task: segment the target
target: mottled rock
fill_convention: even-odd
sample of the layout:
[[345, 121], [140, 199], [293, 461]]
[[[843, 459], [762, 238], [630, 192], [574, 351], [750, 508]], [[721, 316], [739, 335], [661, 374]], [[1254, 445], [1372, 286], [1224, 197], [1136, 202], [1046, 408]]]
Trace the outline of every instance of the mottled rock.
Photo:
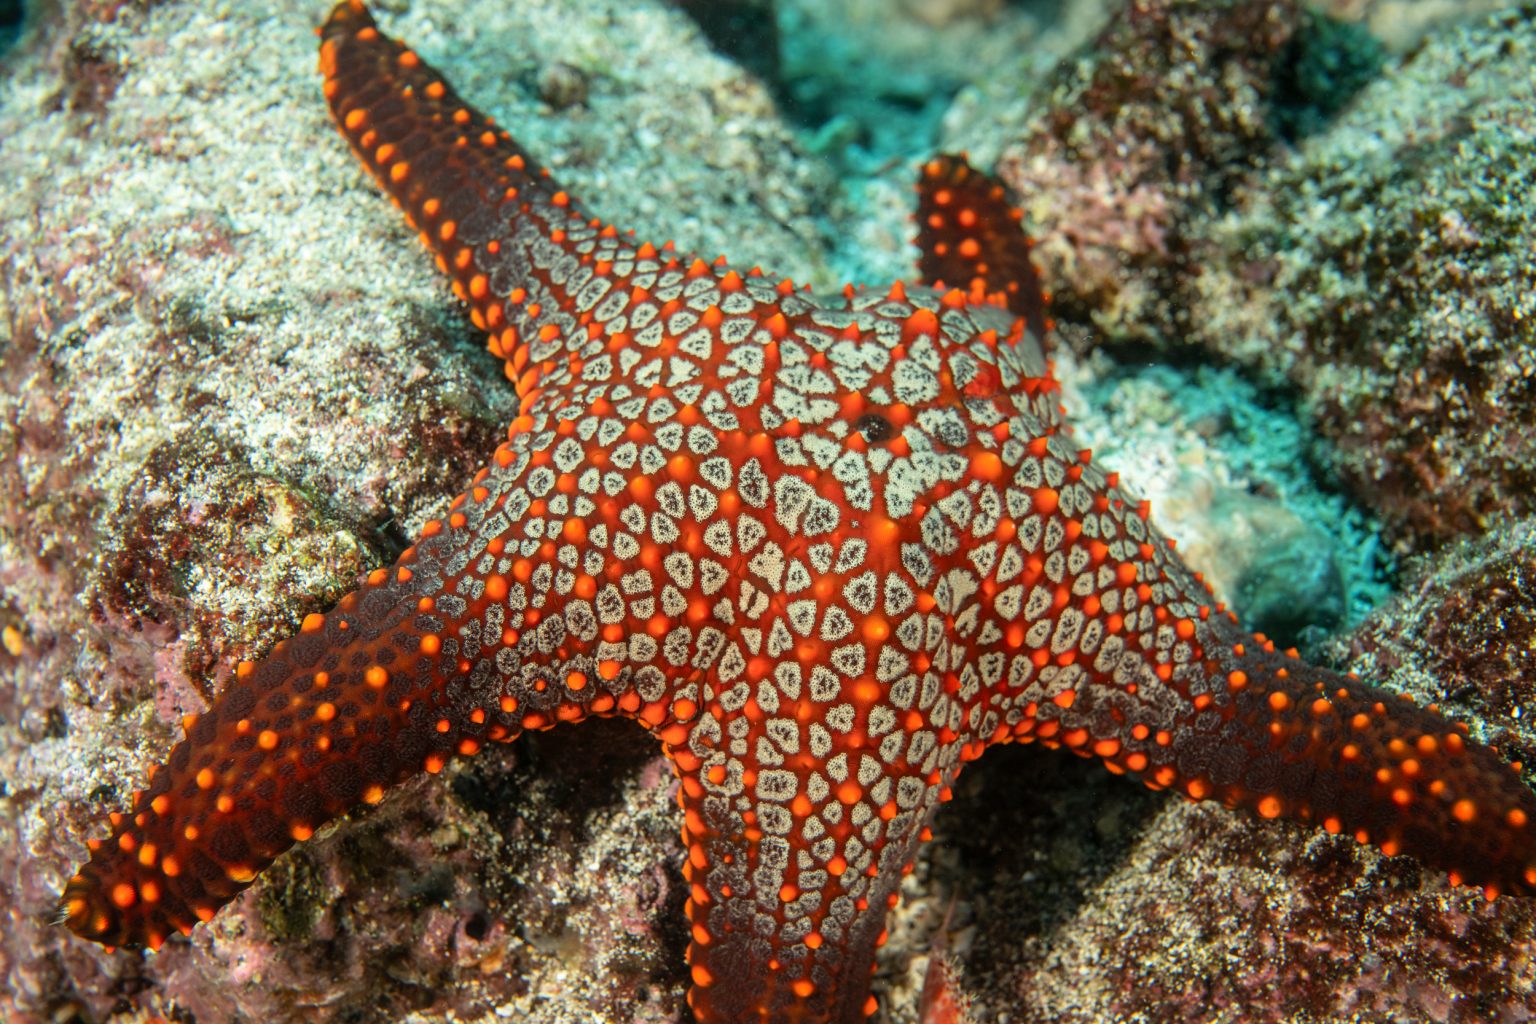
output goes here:
[[[1283, 0], [1139, 0], [1091, 46], [1035, 87], [1018, 133], [1000, 147], [998, 170], [1018, 192], [1040, 236], [1037, 252], [1063, 319], [1092, 324], [1097, 338], [1177, 349], [1194, 345], [1298, 389], [1325, 446], [1315, 452], [1364, 505], [1380, 512], [1401, 542], [1414, 548], [1487, 527], [1496, 513], [1533, 509], [1536, 423], [1536, 225], [1522, 183], [1535, 176], [1531, 14], [1521, 10], [1445, 26], [1376, 75], [1382, 56], [1368, 36]], [[977, 131], [973, 108], [954, 129], [962, 141]], [[1365, 5], [1355, 16], [1375, 16], [1383, 5]], [[1417, 15], [1432, 21], [1434, 5], [1422, 4]]]
[[1524, 183], [1536, 175], [1536, 83], [1529, 73], [1536, 51], [1529, 12], [1517, 11], [1432, 36], [1409, 60], [1362, 93], [1337, 123], [1247, 190], [1231, 215], [1210, 223], [1201, 268], [1179, 296], [1188, 310], [1186, 339], [1282, 376], [1300, 388], [1320, 434], [1333, 445], [1324, 455], [1364, 504], [1376, 508], [1406, 540], [1419, 545], [1486, 528], [1493, 516], [1536, 509], [1536, 219]]
[[[109, 541], [88, 600], [96, 608], [97, 623], [110, 635], [142, 634], [141, 650], [133, 651], [126, 642], [113, 647], [115, 661], [135, 660], [163, 681], [176, 680], [181, 699], [173, 721], [195, 710], [227, 681], [228, 665], [251, 651], [258, 638], [294, 628], [306, 608], [339, 600], [383, 555], [325, 512], [324, 502], [281, 479], [252, 473], [250, 451], [211, 442], [204, 434], [178, 435], [151, 451], [109, 515]], [[268, 592], [280, 598], [270, 605], [261, 597]]]
[[1280, 76], [1290, 57], [1292, 42], [1308, 17], [1298, 0], [1133, 0], [1093, 41], [1061, 64], [1033, 89], [1026, 124], [997, 155], [996, 171], [1016, 192], [1037, 232], [1037, 257], [1050, 282], [1060, 318], [1090, 323], [1112, 338], [1153, 339], [1164, 326], [1157, 315], [1171, 308], [1167, 300], [1196, 259], [1186, 239], [1191, 224], [1223, 206], [1234, 189], [1268, 159], [1280, 140], [1272, 110]]
[[1485, 738], [1536, 770], [1536, 520], [1526, 518], [1501, 525], [1482, 537], [1462, 540], [1431, 558], [1421, 560], [1406, 582], [1403, 599], [1383, 611], [1336, 649], [1366, 671], [1429, 702], [1439, 702], [1469, 720], [1489, 723]]

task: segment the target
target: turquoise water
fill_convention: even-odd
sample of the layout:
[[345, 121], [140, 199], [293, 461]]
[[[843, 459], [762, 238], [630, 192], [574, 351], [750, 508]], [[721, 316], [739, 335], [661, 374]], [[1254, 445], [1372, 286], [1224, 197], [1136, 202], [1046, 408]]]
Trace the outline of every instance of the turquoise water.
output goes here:
[[18, 0], [0, 0], [0, 55], [4, 54], [14, 43], [19, 36], [24, 12], [24, 5]]

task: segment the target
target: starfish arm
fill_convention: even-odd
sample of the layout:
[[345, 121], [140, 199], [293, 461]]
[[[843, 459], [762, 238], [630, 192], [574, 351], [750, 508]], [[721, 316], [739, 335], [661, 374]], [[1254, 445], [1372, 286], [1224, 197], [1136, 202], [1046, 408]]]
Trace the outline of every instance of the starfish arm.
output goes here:
[[688, 955], [694, 984], [688, 1001], [701, 1023], [759, 1020], [859, 1024], [875, 1009], [869, 993], [876, 949], [884, 940], [884, 921], [935, 810], [960, 768], [960, 752], [938, 743], [934, 730], [902, 728], [898, 716], [882, 704], [886, 687], [871, 677], [844, 688], [829, 669], [785, 663], [755, 687], [720, 693], [692, 734], [679, 800], [684, 808], [692, 940]]
[[998, 586], [999, 652], [1010, 659], [1001, 691], [1007, 711], [982, 733], [989, 738], [1039, 740], [1103, 758], [1114, 770], [1137, 775], [1152, 786], [1253, 811], [1265, 817], [1291, 817], [1376, 844], [1389, 854], [1408, 854], [1494, 892], [1536, 893], [1536, 796], [1500, 757], [1436, 711], [1277, 651], [1265, 637], [1245, 633], [1147, 522], [1147, 508], [1120, 493], [1114, 476], [1100, 473], [1079, 453], [1052, 435], [1033, 442], [1026, 471], [1039, 521], [1019, 531], [1029, 538], [1014, 564], [1025, 567], [1018, 590]]
[[376, 802], [384, 788], [452, 754], [461, 730], [437, 728], [441, 718], [457, 724], [458, 712], [444, 706], [451, 667], [436, 650], [446, 625], [427, 594], [438, 569], [430, 540], [406, 553], [394, 570], [377, 570], [363, 588], [344, 598], [330, 614], [308, 616], [299, 635], [282, 642], [260, 663], [242, 662], [234, 679], [205, 714], [186, 718], [186, 734], [125, 814], [113, 814], [110, 840], [93, 840], [90, 860], [68, 884], [62, 902], [67, 924], [78, 934], [109, 944], [158, 946], [171, 931], [187, 931], [242, 891], [276, 856], [328, 820], [360, 802]]
[[[623, 272], [639, 257], [656, 255], [652, 247], [633, 245], [588, 216], [565, 190], [493, 120], [464, 101], [432, 67], [401, 43], [379, 32], [369, 11], [357, 0], [338, 3], [320, 30], [323, 88], [336, 124], [358, 158], [399, 207], [470, 310], [475, 326], [488, 332], [491, 351], [506, 362], [506, 371], [524, 396], [552, 382], [550, 360], [580, 350], [590, 338], [582, 316], [608, 295], [597, 284], [616, 263]], [[573, 276], [571, 262], [585, 255], [586, 272]], [[589, 265], [602, 260], [602, 275]]]
[[516, 431], [442, 521], [432, 521], [393, 569], [380, 569], [327, 615], [310, 615], [297, 636], [282, 642], [260, 663], [245, 663], [206, 714], [187, 722], [187, 734], [126, 814], [114, 815], [111, 839], [93, 842], [91, 859], [68, 884], [61, 903], [66, 922], [79, 934], [111, 945], [158, 945], [174, 930], [185, 931], [237, 895], [282, 851], [357, 804], [377, 802], [389, 787], [422, 771], [437, 772], [453, 754], [474, 754], [482, 744], [602, 713], [634, 716], [666, 742], [681, 743], [700, 701], [696, 672], [718, 648], [706, 626], [712, 602], [652, 577], [671, 564], [663, 539], [678, 475], [693, 476], [693, 465], [642, 458], [632, 438], [648, 432], [625, 425], [606, 402], [596, 398], [580, 423], [537, 411], [513, 424]]
[[1518, 771], [1490, 748], [1467, 737], [1467, 728], [1389, 691], [1301, 661], [1294, 651], [1280, 653], [1265, 637], [1244, 633], [1230, 617], [1216, 616], [1195, 628], [1199, 670], [1188, 677], [1192, 691], [1202, 680], [1221, 721], [1201, 721], [1198, 715], [1181, 724], [1161, 770], [1177, 776], [1174, 786], [1270, 817], [1287, 816], [1374, 844], [1390, 855], [1405, 854], [1448, 872], [1453, 882], [1482, 885], [1488, 893], [1536, 894], [1536, 795], [1522, 782]]
[[926, 284], [944, 283], [962, 289], [973, 304], [989, 302], [1002, 305], [1021, 320], [1037, 340], [1046, 338], [1052, 326], [1047, 314], [1048, 300], [1030, 255], [1032, 241], [1019, 229], [1023, 211], [1008, 204], [1006, 190], [1000, 181], [970, 166], [962, 155], [943, 154], [924, 163], [918, 182], [917, 235], [915, 242], [919, 250], [919, 280]]
[[776, 336], [783, 336], [783, 317], [810, 304], [790, 296], [790, 282], [767, 283], [756, 268], [742, 271], [664, 246], [638, 242], [592, 216], [493, 120], [465, 102], [437, 72], [404, 45], [380, 32], [360, 0], [343, 0], [320, 29], [324, 91], [337, 126], [357, 156], [396, 203], [444, 271], [514, 383], [527, 411], [542, 394], [563, 393], [618, 369], [630, 372], [643, 351], [656, 348], [664, 335], [682, 332], [676, 316], [711, 331], [721, 328], [722, 311], [733, 316], [733, 329], [780, 314]]

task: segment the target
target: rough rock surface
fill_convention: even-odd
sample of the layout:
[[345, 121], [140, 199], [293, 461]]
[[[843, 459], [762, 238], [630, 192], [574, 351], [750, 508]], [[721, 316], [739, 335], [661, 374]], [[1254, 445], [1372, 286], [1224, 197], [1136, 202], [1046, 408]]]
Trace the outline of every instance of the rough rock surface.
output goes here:
[[1226, 356], [1282, 374], [1301, 389], [1333, 464], [1348, 486], [1406, 538], [1421, 545], [1486, 528], [1499, 513], [1536, 511], [1536, 213], [1526, 184], [1536, 173], [1536, 16], [1527, 6], [1430, 37], [1408, 62], [1362, 92], [1336, 124], [1258, 182], [1209, 231], [1203, 270], [1189, 282], [1190, 338]]
[[[1169, 305], [1164, 299], [1188, 271], [1187, 233], [1276, 149], [1279, 125], [1269, 116], [1290, 45], [1309, 17], [1299, 0], [1132, 0], [1096, 30], [1096, 37], [1036, 80], [984, 84], [949, 113], [945, 144], [967, 148], [985, 165], [995, 162], [997, 173], [1013, 188], [1037, 232], [1037, 257], [1058, 299], [1058, 317], [1088, 322], [1112, 338], [1155, 339], [1160, 325], [1152, 316]], [[996, 106], [1005, 110], [1002, 120], [988, 116]]]
[[[1419, 549], [1488, 525], [1499, 512], [1536, 509], [1536, 221], [1524, 182], [1536, 175], [1535, 31], [1529, 7], [1471, 18], [1431, 33], [1400, 63], [1389, 63], [1368, 35], [1287, 0], [1136, 0], [1076, 59], [1063, 63], [1009, 110], [1001, 138], [987, 129], [988, 102], [961, 102], [950, 115], [948, 138], [993, 157], [1041, 230], [1039, 258], [1060, 299], [1060, 316], [1091, 323], [1104, 338], [1176, 350], [1192, 345], [1297, 389], [1323, 445], [1315, 453], [1363, 504], [1381, 515], [1404, 548]], [[1391, 5], [1345, 5], [1371, 22], [1390, 21]], [[1415, 26], [1434, 14], [1434, 4], [1419, 4]]]
[[[495, 445], [515, 402], [413, 239], [333, 134], [320, 101], [311, 31], [324, 4], [72, 1], [50, 5], [6, 59], [0, 97], [0, 657], [0, 1017], [17, 1021], [519, 1021], [682, 1021], [684, 935], [676, 821], [667, 770], [640, 731], [610, 722], [534, 737], [411, 783], [377, 809], [343, 820], [285, 858], [211, 924], [153, 954], [102, 951], [52, 924], [53, 901], [107, 810], [118, 808], [240, 658], [260, 653], [397, 551]], [[889, 1022], [914, 1023], [922, 1007], [969, 1000], [975, 1021], [1205, 1020], [1207, 1004], [1233, 1020], [1521, 1019], [1533, 1013], [1530, 907], [1480, 899], [1342, 842], [1171, 802], [1048, 751], [1006, 750], [987, 756], [968, 774], [893, 923], [879, 981]], [[653, 237], [777, 269], [820, 287], [836, 284], [829, 235], [892, 240], [869, 266], [899, 264], [904, 207], [852, 210], [778, 117], [761, 83], [714, 55], [690, 21], [661, 1], [571, 0], [535, 5], [466, 0], [445, 5], [380, 3], [380, 14], [609, 217]], [[1519, 709], [1531, 706], [1528, 634], [1503, 627], [1530, 619], [1530, 531], [1460, 552], [1408, 613], [1388, 612], [1360, 637], [1375, 669], [1407, 650], [1434, 655], [1399, 683], [1531, 748]], [[1137, 462], [1180, 462], [1202, 432], [1137, 436], [1134, 418], [1080, 422]], [[1217, 454], [1198, 464], [1201, 481], [1242, 494], [1252, 484]], [[1206, 514], [1177, 529], [1195, 549], [1224, 530]], [[1062, 358], [1074, 389], [1103, 368]]]

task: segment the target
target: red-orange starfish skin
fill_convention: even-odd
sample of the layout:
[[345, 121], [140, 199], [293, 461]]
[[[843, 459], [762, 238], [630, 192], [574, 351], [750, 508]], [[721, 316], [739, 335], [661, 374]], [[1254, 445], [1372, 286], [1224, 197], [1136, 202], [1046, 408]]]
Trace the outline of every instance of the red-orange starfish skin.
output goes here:
[[923, 172], [924, 271], [967, 289], [860, 292], [823, 304], [756, 274], [635, 243], [589, 216], [492, 121], [470, 108], [415, 54], [380, 34], [361, 2], [339, 4], [321, 32], [325, 93], [346, 139], [419, 230], [518, 386], [523, 410], [488, 467], [400, 560], [256, 664], [245, 663], [66, 889], [67, 924], [97, 942], [152, 945], [211, 916], [296, 840], [404, 779], [492, 742], [596, 714], [636, 717], [660, 739], [681, 780], [695, 1017], [704, 1024], [860, 1021], [873, 1010], [869, 975], [899, 880], [962, 765], [993, 743], [1033, 739], [1095, 757], [1154, 786], [1346, 832], [1500, 891], [1536, 892], [1535, 797], [1501, 759], [1433, 711], [1300, 660], [1239, 629], [1107, 474], [1066, 443], [1039, 332], [1046, 328], [1024, 243], [993, 184], [955, 159], [934, 160]]

